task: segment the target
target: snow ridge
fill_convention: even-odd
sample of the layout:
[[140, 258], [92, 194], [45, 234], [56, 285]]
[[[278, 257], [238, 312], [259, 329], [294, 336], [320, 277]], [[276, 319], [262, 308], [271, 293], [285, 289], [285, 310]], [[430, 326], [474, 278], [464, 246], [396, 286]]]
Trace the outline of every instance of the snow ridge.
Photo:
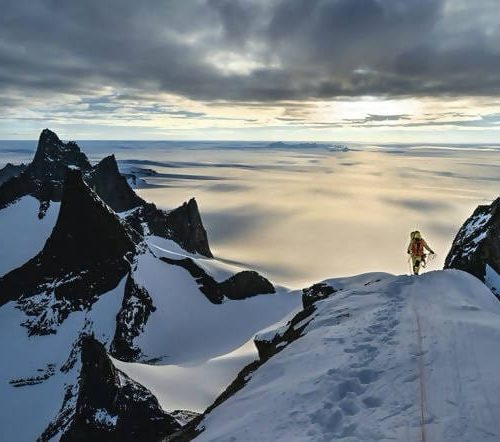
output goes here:
[[371, 283], [362, 275], [348, 279], [324, 281], [338, 290], [329, 297], [316, 302], [312, 320], [305, 327], [302, 337], [288, 344], [250, 375], [245, 386], [205, 416], [198, 424], [196, 442], [274, 440], [327, 441], [331, 440], [362, 441], [384, 440], [497, 441], [500, 437], [500, 423], [496, 417], [500, 412], [500, 381], [497, 375], [498, 358], [494, 356], [500, 337], [500, 305], [488, 289], [476, 279], [461, 271], [440, 271], [425, 274], [419, 277], [380, 275], [371, 275]]

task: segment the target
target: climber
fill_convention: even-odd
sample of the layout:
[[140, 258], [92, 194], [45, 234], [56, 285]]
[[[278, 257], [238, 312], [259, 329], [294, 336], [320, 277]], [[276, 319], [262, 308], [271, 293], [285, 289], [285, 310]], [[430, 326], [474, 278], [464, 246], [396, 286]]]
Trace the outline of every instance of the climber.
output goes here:
[[418, 275], [421, 266], [425, 267], [426, 262], [426, 258], [425, 249], [429, 251], [431, 255], [435, 254], [422, 237], [420, 231], [413, 231], [410, 235], [410, 243], [408, 247], [407, 252], [410, 256], [412, 262], [413, 272], [416, 275]]

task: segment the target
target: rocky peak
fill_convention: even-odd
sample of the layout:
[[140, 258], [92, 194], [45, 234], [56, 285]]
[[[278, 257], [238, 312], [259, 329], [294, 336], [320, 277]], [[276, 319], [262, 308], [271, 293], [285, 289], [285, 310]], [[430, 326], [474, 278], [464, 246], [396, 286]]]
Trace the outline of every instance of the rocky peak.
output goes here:
[[97, 170], [104, 173], [117, 174], [119, 174], [119, 170], [117, 162], [114, 154], [113, 154], [104, 158], [99, 162], [95, 168]]
[[0, 188], [0, 208], [5, 207], [17, 199], [29, 194], [37, 198], [41, 202], [39, 217], [43, 217], [51, 201], [60, 201], [64, 179], [67, 167], [77, 168], [85, 172], [90, 170], [91, 166], [85, 154], [81, 152], [77, 144], [73, 142], [63, 143], [56, 134], [48, 129], [44, 129], [40, 135], [36, 152], [32, 162], [16, 175], [5, 181]]
[[81, 341], [81, 357], [82, 367], [80, 377], [80, 382], [81, 392], [79, 398], [87, 406], [98, 408], [99, 405], [109, 409], [113, 406], [114, 392], [119, 381], [118, 373], [108, 356], [104, 346], [92, 336], [84, 336]]
[[197, 252], [205, 256], [209, 257], [213, 256], [210, 250], [206, 231], [203, 225], [196, 200], [193, 198], [181, 206], [167, 213], [167, 220], [168, 226], [172, 233], [172, 239], [180, 244], [186, 250], [193, 253]]
[[105, 347], [92, 336], [84, 336], [81, 341], [81, 360], [82, 366], [80, 374], [79, 390], [74, 417], [67, 431], [61, 436], [61, 441], [89, 441], [157, 440], [178, 430], [180, 426], [173, 417], [162, 410], [157, 400], [146, 388], [130, 379], [126, 375], [115, 368], [106, 351]]
[[91, 166], [86, 157], [75, 142], [70, 142], [66, 143], [62, 142], [56, 134], [48, 129], [44, 129], [40, 135], [36, 152], [33, 161], [27, 168], [27, 172], [32, 178], [40, 180], [62, 180], [64, 177], [66, 166], [73, 166], [85, 171], [90, 169]]
[[[50, 306], [54, 317], [58, 311], [57, 323], [62, 322], [71, 311], [89, 306], [102, 294], [116, 287], [130, 270], [130, 263], [136, 250], [136, 243], [142, 239], [136, 233], [121, 223], [119, 219], [83, 181], [81, 171], [68, 169], [66, 175], [60, 210], [56, 224], [42, 251], [21, 267], [0, 278], [0, 293], [8, 295], [0, 299], [0, 305], [11, 299], [26, 298], [26, 311], [30, 310], [29, 296], [45, 292], [49, 297], [53, 293], [58, 301], [58, 307]], [[43, 334], [52, 328], [47, 325], [40, 326], [39, 320], [31, 333]], [[43, 318], [43, 312], [34, 314]]]
[[487, 284], [498, 295], [500, 295], [500, 287], [493, 287], [490, 280], [488, 273], [492, 270], [500, 275], [500, 198], [498, 198], [490, 205], [484, 205], [478, 206], [471, 216], [466, 220], [455, 238], [445, 261], [445, 268], [453, 268], [465, 271], [475, 276]]
[[[83, 265], [104, 259], [123, 257], [127, 253], [135, 250], [134, 243], [119, 219], [85, 183], [79, 170], [67, 169], [59, 216], [53, 231], [44, 248], [43, 252], [52, 256], [65, 255], [67, 251], [75, 256], [71, 265]], [[63, 259], [59, 264], [64, 267], [68, 265]]]
[[129, 210], [145, 203], [130, 187], [125, 177], [121, 175], [114, 155], [110, 155], [101, 160], [92, 170], [87, 176], [87, 180], [89, 184], [102, 199], [114, 210], [118, 212]]

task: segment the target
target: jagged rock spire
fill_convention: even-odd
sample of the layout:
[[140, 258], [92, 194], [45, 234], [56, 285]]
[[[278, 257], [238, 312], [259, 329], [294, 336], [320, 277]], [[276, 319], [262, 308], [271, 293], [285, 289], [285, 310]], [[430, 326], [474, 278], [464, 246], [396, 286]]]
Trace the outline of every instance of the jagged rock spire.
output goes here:
[[[60, 211], [55, 227], [44, 248], [43, 253], [54, 256], [64, 254], [68, 251], [73, 255], [72, 265], [82, 265], [101, 259], [108, 259], [112, 257], [121, 257], [134, 250], [134, 244], [117, 216], [107, 208], [100, 199], [85, 183], [79, 170], [67, 169]], [[64, 262], [60, 262], [61, 266], [68, 265]]]
[[203, 225], [196, 200], [192, 197], [188, 202], [177, 208], [171, 211], [167, 215], [167, 220], [169, 227], [173, 233], [172, 238], [188, 251], [193, 252], [197, 252], [208, 257], [213, 256], [210, 250], [206, 231]]
[[79, 390], [74, 417], [69, 429], [62, 435], [61, 441], [85, 441], [158, 440], [163, 436], [168, 435], [181, 428], [175, 419], [161, 409], [157, 399], [146, 388], [130, 379], [123, 373], [116, 369], [107, 354], [104, 346], [92, 336], [84, 336], [81, 341], [81, 369]]
[[116, 160], [114, 155], [110, 155], [101, 160], [93, 169], [87, 180], [91, 186], [95, 189], [96, 193], [114, 210], [118, 212], [129, 210], [145, 203], [130, 187], [125, 177], [120, 174]]
[[498, 274], [500, 274], [500, 198], [498, 198], [490, 205], [484, 205], [478, 206], [471, 216], [469, 217], [460, 229], [454, 241], [445, 261], [445, 268], [454, 268], [468, 272], [485, 282], [497, 295], [500, 295], [500, 287], [494, 287], [491, 285], [492, 281], [488, 281], [488, 267]]
[[64, 178], [65, 170], [67, 166], [73, 166], [85, 171], [90, 170], [91, 166], [85, 154], [81, 152], [77, 144], [71, 141], [67, 143], [62, 142], [56, 134], [48, 129], [44, 129], [40, 135], [36, 152], [33, 160], [27, 169], [27, 173], [33, 178], [41, 180], [60, 180]]

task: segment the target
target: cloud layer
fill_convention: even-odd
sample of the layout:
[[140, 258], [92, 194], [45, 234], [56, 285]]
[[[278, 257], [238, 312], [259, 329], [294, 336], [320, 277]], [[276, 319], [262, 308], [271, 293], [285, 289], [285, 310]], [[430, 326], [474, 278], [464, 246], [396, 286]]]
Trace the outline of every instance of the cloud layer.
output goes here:
[[[234, 0], [151, 0], [142, 2], [122, 0], [67, 2], [60, 0], [3, 0], [0, 18], [0, 116], [13, 118], [13, 109], [25, 109], [44, 102], [51, 107], [51, 115], [84, 112], [115, 114], [118, 106], [124, 119], [134, 118], [142, 113], [156, 113], [182, 119], [210, 118], [210, 112], [166, 103], [162, 96], [167, 95], [206, 104], [223, 102], [243, 106], [265, 106], [283, 102], [320, 101], [376, 96], [385, 98], [432, 97], [479, 97], [500, 95], [500, 19], [497, 0]], [[372, 112], [361, 118], [353, 118], [352, 124], [399, 122], [411, 123], [404, 113], [378, 115]], [[72, 101], [72, 97], [85, 97], [84, 102]], [[26, 118], [33, 119], [37, 116], [26, 114]], [[128, 105], [131, 112], [122, 112]]]

